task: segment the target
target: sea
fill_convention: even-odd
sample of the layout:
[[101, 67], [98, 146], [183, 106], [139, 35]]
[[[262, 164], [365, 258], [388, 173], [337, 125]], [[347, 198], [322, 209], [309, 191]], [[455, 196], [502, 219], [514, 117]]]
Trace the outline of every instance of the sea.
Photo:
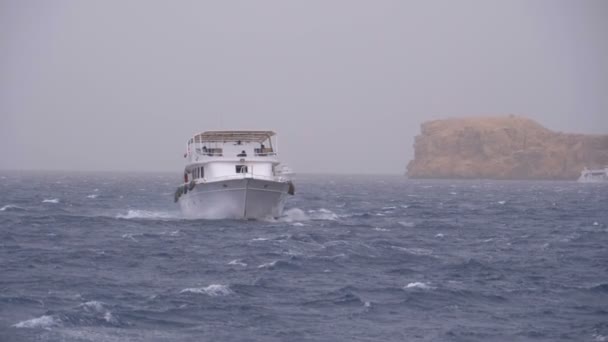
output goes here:
[[283, 217], [264, 220], [195, 220], [183, 218], [172, 197], [182, 174], [32, 172], [0, 171], [0, 341], [608, 341], [608, 185], [553, 181], [409, 180], [402, 176], [297, 175], [296, 194], [288, 199]]

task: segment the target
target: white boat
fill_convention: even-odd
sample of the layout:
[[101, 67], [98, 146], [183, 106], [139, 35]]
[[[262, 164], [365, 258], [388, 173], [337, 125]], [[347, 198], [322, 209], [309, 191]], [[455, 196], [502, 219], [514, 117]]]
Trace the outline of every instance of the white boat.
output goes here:
[[608, 182], [608, 166], [604, 167], [606, 168], [600, 169], [588, 169], [585, 167], [581, 172], [581, 174], [578, 180], [579, 182], [590, 183]]
[[175, 201], [178, 202], [183, 213], [186, 217], [212, 219], [235, 218], [255, 219], [274, 218], [281, 216], [287, 195], [294, 194], [293, 171], [280, 163], [277, 153], [277, 135], [271, 131], [209, 131], [194, 135], [188, 142], [185, 156], [187, 160], [184, 172], [184, 183], [179, 186], [175, 194]]

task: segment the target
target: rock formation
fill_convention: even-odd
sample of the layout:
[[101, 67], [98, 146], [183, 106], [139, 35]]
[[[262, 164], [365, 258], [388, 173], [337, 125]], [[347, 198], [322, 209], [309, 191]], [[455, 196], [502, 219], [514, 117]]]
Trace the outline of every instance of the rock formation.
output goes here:
[[510, 115], [498, 117], [460, 118], [430, 121], [421, 124], [421, 134], [416, 137], [414, 145], [415, 157], [407, 166], [407, 175], [411, 178], [460, 178], [493, 179], [556, 179], [573, 180], [577, 178], [584, 167], [592, 168], [608, 165], [608, 135], [595, 135], [569, 134], [550, 131], [534, 121], [523, 117]]

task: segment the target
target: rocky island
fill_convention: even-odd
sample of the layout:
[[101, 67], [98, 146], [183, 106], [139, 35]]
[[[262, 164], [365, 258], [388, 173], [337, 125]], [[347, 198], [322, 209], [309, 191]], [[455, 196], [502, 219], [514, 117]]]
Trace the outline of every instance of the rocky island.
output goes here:
[[414, 145], [415, 155], [407, 166], [407, 176], [411, 178], [455, 178], [478, 179], [533, 179], [576, 180], [584, 167], [592, 168], [608, 165], [608, 135], [596, 135], [570, 134], [552, 131], [532, 120], [524, 117], [509, 115], [510, 116], [446, 119], [426, 122], [421, 125], [421, 134], [416, 136]]

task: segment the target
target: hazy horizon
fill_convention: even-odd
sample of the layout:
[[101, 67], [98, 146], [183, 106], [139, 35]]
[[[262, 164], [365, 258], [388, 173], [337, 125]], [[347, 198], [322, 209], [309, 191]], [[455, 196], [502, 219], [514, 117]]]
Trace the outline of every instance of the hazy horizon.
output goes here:
[[1, 0], [0, 5], [0, 139], [0, 169], [19, 170], [129, 171], [182, 172], [185, 143], [196, 132], [220, 129], [272, 129], [279, 134], [280, 159], [302, 174], [403, 174], [407, 163], [413, 156], [413, 142], [422, 121], [452, 117], [513, 114], [528, 117], [555, 131], [594, 134], [608, 133], [608, 19], [608, 1], [354, 1], [326, 1], [292, 2], [270, 1], [223, 3], [140, 1], [33, 1]]

